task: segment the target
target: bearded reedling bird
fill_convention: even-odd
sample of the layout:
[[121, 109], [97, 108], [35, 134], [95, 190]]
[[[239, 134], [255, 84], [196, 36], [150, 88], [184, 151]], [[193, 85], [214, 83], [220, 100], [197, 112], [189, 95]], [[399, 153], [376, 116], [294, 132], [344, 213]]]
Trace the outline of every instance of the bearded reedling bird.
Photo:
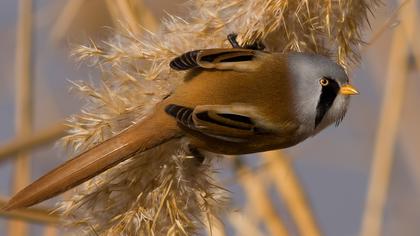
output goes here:
[[170, 64], [171, 68], [177, 70], [188, 70], [184, 82], [169, 96], [157, 105], [152, 114], [106, 141], [68, 161], [37, 180], [15, 195], [6, 206], [8, 210], [30, 206], [55, 196], [86, 181], [138, 153], [148, 150], [173, 139], [182, 139], [187, 142], [192, 154], [199, 157], [202, 150], [223, 154], [246, 154], [290, 147], [316, 134], [331, 124], [340, 122], [345, 115], [349, 101], [349, 95], [358, 94], [357, 90], [349, 84], [349, 80], [342, 67], [324, 56], [305, 53], [271, 53], [260, 50], [264, 47], [259, 43], [239, 48], [235, 34], [227, 37], [234, 48], [196, 50], [188, 52], [172, 60]]

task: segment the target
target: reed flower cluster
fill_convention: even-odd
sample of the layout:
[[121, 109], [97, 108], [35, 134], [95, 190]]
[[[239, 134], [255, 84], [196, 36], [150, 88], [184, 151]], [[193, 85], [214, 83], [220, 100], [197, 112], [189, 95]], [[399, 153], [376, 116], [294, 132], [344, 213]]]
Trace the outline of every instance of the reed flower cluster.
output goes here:
[[[69, 118], [70, 134], [62, 140], [73, 156], [117, 134], [134, 123], [139, 122], [151, 112], [156, 104], [173, 91], [182, 80], [184, 73], [170, 70], [169, 63], [171, 59], [187, 51], [205, 48], [231, 47], [225, 37], [230, 33], [237, 33], [239, 43], [245, 44], [263, 40], [269, 51], [304, 51], [328, 55], [346, 67], [359, 61], [358, 49], [362, 43], [362, 32], [372, 8], [378, 4], [378, 0], [234, 0], [227, 1], [210, 0], [194, 0], [185, 5], [189, 13], [185, 18], [169, 15], [161, 23], [160, 29], [156, 32], [150, 32], [140, 26], [135, 32], [128, 27], [124, 27], [107, 41], [78, 47], [74, 52], [76, 57], [100, 69], [102, 76], [95, 83], [72, 82], [74, 90], [83, 98], [84, 104], [81, 113]], [[186, 154], [184, 142], [172, 141], [154, 149], [137, 155], [96, 177], [74, 191], [74, 195], [59, 205], [69, 225], [78, 226], [87, 234], [116, 235], [187, 235], [198, 233], [206, 225], [211, 225], [212, 220], [220, 216], [228, 203], [228, 193], [215, 181], [215, 155], [208, 153], [202, 165]]]

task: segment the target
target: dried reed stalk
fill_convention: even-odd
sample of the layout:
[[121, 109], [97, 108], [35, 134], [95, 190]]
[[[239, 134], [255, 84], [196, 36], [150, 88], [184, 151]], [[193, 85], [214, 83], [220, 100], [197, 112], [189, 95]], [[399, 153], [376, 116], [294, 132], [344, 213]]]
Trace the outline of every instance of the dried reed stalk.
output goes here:
[[[51, 213], [51, 209], [39, 208], [32, 208], [30, 209], [23, 209], [12, 211], [6, 211], [0, 210], [0, 216], [12, 219], [17, 219], [22, 220], [26, 222], [38, 223], [47, 224], [58, 225], [59, 223], [59, 215], [56, 213]], [[7, 201], [4, 197], [0, 197], [0, 209], [2, 209], [6, 205]]]
[[[227, 235], [225, 227], [221, 219], [212, 219], [211, 222], [205, 222], [205, 226], [207, 231], [207, 235], [216, 236], [225, 236]], [[207, 218], [207, 216], [202, 217], [205, 218]]]
[[[408, 169], [409, 169], [411, 176], [415, 179], [417, 192], [420, 193], [420, 165], [418, 164], [418, 160], [417, 155], [419, 147], [416, 145], [416, 141], [413, 141], [412, 136], [408, 135], [404, 135], [400, 134], [401, 144], [402, 149], [405, 151], [404, 160]], [[420, 42], [420, 31], [416, 30], [410, 44], [414, 58], [415, 64], [415, 68], [408, 68], [413, 69], [419, 74], [420, 68], [420, 44], [414, 42]], [[415, 25], [420, 25], [420, 18], [418, 12], [413, 12], [414, 16], [413, 15]], [[409, 124], [401, 124], [406, 126], [406, 129], [412, 129], [411, 123]], [[413, 115], [413, 117], [418, 117], [418, 113], [410, 113], [407, 115]], [[414, 100], [417, 101], [418, 99]]]
[[275, 206], [273, 204], [264, 187], [263, 182], [259, 176], [255, 174], [248, 168], [244, 165], [240, 165], [237, 171], [238, 179], [239, 182], [244, 189], [248, 199], [247, 201], [252, 208], [252, 212], [266, 225], [271, 235], [282, 236], [287, 236], [288, 232], [280, 217], [275, 210]]
[[[411, 41], [411, 46], [413, 51], [415, 63], [415, 69], [418, 73], [420, 70], [420, 44], [415, 42], [419, 42], [420, 40], [420, 32], [417, 30], [415, 30], [413, 38]], [[414, 23], [415, 21], [414, 25], [419, 25], [420, 21], [420, 17], [418, 12], [412, 12], [413, 15], [412, 16]]]
[[[31, 70], [32, 17], [32, 0], [20, 0], [18, 12], [17, 35], [16, 58], [15, 66], [16, 86], [16, 137], [24, 137], [30, 134], [32, 129], [32, 102], [33, 98], [32, 93]], [[16, 192], [22, 189], [30, 180], [30, 166], [28, 153], [20, 152], [14, 160], [13, 183], [13, 187], [12, 192]], [[12, 220], [9, 225], [9, 235], [22, 236], [27, 235], [27, 227], [25, 222]]]
[[[75, 50], [75, 55], [102, 70], [103, 76], [99, 83], [91, 84], [78, 82], [73, 85], [87, 101], [81, 113], [70, 118], [71, 134], [63, 140], [72, 154], [79, 153], [105, 140], [148, 115], [156, 104], [173, 91], [182, 80], [185, 73], [170, 70], [168, 65], [172, 58], [186, 51], [202, 48], [230, 47], [226, 39], [226, 35], [233, 32], [238, 33], [240, 43], [250, 43], [260, 40], [264, 40], [269, 50], [285, 52], [292, 51], [303, 51], [314, 52], [331, 56], [345, 66], [358, 60], [358, 48], [362, 42], [361, 31], [367, 20], [368, 11], [379, 1], [373, 0], [332, 1], [282, 0], [233, 0], [229, 1], [209, 0], [196, 0], [189, 4], [189, 14], [185, 19], [169, 15], [163, 22], [159, 30], [153, 33], [140, 28], [133, 30], [133, 24], [122, 28], [122, 32], [116, 33], [115, 37], [106, 42], [82, 46]], [[132, 158], [102, 174], [79, 189], [79, 193], [63, 204], [62, 208], [71, 225], [79, 225], [87, 232], [94, 231], [102, 235], [133, 234], [159, 235], [164, 234], [193, 234], [201, 231], [206, 220], [203, 215], [210, 219], [219, 215], [225, 208], [226, 200], [222, 190], [212, 179], [214, 158], [206, 158], [206, 163], [198, 167], [186, 154], [184, 143], [173, 142]]]
[[[253, 214], [251, 213], [247, 215], [237, 212], [233, 212], [228, 215], [228, 219], [235, 229], [236, 235], [249, 236], [263, 236], [263, 234], [259, 228], [258, 229], [258, 224], [250, 219]], [[245, 212], [249, 212], [251, 210], [245, 210]]]
[[0, 147], [0, 163], [8, 158], [12, 157], [19, 152], [28, 151], [32, 149], [46, 144], [55, 141], [59, 138], [63, 137], [68, 129], [68, 127], [62, 122], [58, 123], [41, 131], [31, 134], [27, 135], [23, 137], [16, 138], [8, 143]]
[[[376, 32], [375, 33], [368, 42], [369, 45], [371, 45], [375, 43], [393, 24], [395, 24], [397, 19], [396, 19], [399, 15], [402, 8], [406, 6], [406, 4], [413, 0], [405, 0], [400, 3], [398, 8], [394, 10], [382, 26], [378, 28]], [[366, 49], [367, 47], [363, 48]]]
[[382, 221], [383, 214], [394, 156], [395, 144], [402, 104], [403, 104], [405, 87], [407, 78], [408, 46], [410, 43], [414, 43], [413, 38], [416, 27], [415, 21], [416, 7], [415, 1], [410, 1], [401, 11], [401, 25], [395, 29], [392, 40], [387, 70], [387, 77], [384, 96], [380, 114], [380, 119], [377, 131], [372, 164], [365, 209], [360, 234], [362, 236], [377, 236], [381, 235]]
[[274, 181], [277, 189], [283, 198], [283, 200], [295, 222], [301, 235], [321, 236], [322, 234], [317, 224], [306, 196], [297, 176], [290, 162], [289, 158], [279, 151], [263, 152], [262, 155], [266, 160], [268, 170]]
[[44, 231], [43, 236], [57, 236], [58, 234], [58, 228], [50, 225], [48, 225], [44, 227]]
[[50, 37], [50, 38], [53, 42], [57, 42], [61, 40], [66, 34], [73, 20], [77, 15], [78, 12], [83, 5], [85, 1], [86, 0], [69, 0], [71, 1], [67, 1], [63, 9], [57, 19], [51, 30]]
[[107, 7], [110, 13], [113, 17], [114, 23], [115, 26], [120, 27], [123, 25], [127, 25], [127, 28], [132, 32], [138, 36], [142, 31], [141, 27], [144, 27], [151, 31], [155, 31], [158, 25], [154, 17], [144, 4], [142, 0], [106, 0]]

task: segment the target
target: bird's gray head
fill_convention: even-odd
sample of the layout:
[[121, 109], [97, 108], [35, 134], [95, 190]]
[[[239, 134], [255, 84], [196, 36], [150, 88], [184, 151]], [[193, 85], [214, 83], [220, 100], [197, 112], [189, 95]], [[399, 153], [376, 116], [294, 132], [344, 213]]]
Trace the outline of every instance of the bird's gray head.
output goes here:
[[308, 125], [307, 129], [312, 129], [314, 134], [333, 123], [339, 124], [346, 112], [349, 101], [349, 95], [357, 94], [357, 90], [350, 86], [348, 76], [342, 67], [327, 57], [315, 54], [301, 53], [291, 53], [288, 57], [289, 71], [294, 79], [293, 83], [296, 88], [296, 95], [295, 99], [299, 117], [303, 123]]

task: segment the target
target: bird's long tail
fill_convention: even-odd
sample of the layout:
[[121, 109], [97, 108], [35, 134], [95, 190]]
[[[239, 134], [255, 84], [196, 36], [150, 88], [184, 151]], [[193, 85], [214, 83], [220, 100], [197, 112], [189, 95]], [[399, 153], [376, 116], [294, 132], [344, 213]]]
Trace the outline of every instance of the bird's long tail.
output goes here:
[[5, 207], [6, 210], [10, 210], [24, 207], [28, 207], [53, 197], [70, 189], [86, 181], [138, 153], [143, 152], [159, 145], [177, 136], [180, 132], [174, 121], [162, 113], [152, 115], [141, 122], [130, 127], [121, 133], [66, 162], [40, 178], [16, 194], [8, 203]]

